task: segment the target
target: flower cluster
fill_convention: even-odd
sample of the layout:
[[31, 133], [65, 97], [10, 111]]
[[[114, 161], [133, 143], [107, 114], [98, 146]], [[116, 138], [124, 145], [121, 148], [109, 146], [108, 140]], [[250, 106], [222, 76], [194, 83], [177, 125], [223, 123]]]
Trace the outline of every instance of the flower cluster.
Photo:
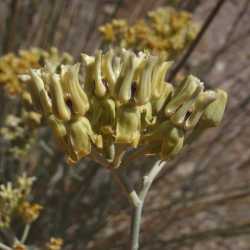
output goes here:
[[[30, 195], [32, 186], [35, 179], [32, 177], [28, 177], [25, 175], [18, 177], [16, 182], [13, 186], [13, 183], [9, 182], [5, 184], [0, 185], [0, 228], [9, 228], [12, 218], [17, 215], [23, 217], [25, 223], [30, 223], [37, 219], [40, 213], [42, 207], [37, 204], [32, 204], [28, 202], [28, 196]], [[28, 213], [30, 215], [27, 217]], [[30, 212], [32, 209], [32, 213]]]
[[99, 28], [103, 39], [106, 43], [125, 48], [130, 48], [135, 49], [138, 51], [147, 49], [152, 53], [162, 53], [168, 56], [168, 58], [173, 59], [177, 57], [190, 43], [195, 37], [199, 30], [198, 25], [193, 22], [191, 14], [185, 11], [178, 11], [169, 7], [164, 8], [159, 8], [154, 11], [149, 12], [146, 19], [140, 19], [133, 25], [129, 25], [127, 21], [122, 19], [115, 19]]
[[192, 133], [188, 131], [196, 132], [196, 127], [205, 128], [218, 125], [222, 118], [227, 100], [227, 94], [221, 90], [205, 90], [202, 82], [191, 74], [176, 87], [169, 83], [165, 82], [165, 77], [172, 63], [159, 56], [154, 56], [141, 52], [137, 55], [129, 50], [122, 49], [114, 50], [110, 49], [105, 53], [98, 51], [94, 57], [82, 54], [82, 71], [80, 71], [80, 64], [70, 65], [61, 65], [60, 70], [56, 72], [50, 63], [38, 70], [31, 70], [30, 77], [33, 82], [31, 92], [33, 102], [47, 120], [57, 140], [66, 153], [69, 163], [75, 163], [83, 157], [91, 154], [92, 148], [110, 162], [114, 162], [121, 148], [126, 149], [130, 147], [135, 148], [145, 145], [145, 154], [157, 154], [164, 160], [173, 157], [182, 149], [186, 137]]
[[58, 50], [54, 47], [47, 51], [37, 48], [33, 48], [29, 50], [19, 50], [18, 54], [10, 53], [0, 57], [0, 85], [3, 85], [7, 93], [10, 95], [24, 94], [25, 90], [25, 87], [22, 80], [18, 77], [21, 74], [27, 73], [29, 69], [34, 68], [39, 68], [43, 62], [43, 60], [49, 59], [57, 63], [69, 63], [73, 61], [72, 57], [66, 53], [60, 54]]

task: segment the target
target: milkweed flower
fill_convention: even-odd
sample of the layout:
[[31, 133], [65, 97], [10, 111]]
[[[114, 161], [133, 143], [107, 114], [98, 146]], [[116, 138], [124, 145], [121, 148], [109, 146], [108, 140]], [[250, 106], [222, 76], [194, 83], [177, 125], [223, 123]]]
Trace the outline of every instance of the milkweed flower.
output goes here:
[[142, 52], [136, 54], [130, 50], [120, 49], [114, 50], [110, 48], [107, 52], [97, 51], [93, 57], [82, 53], [81, 71], [79, 63], [72, 65], [61, 65], [58, 72], [48, 62], [44, 68], [30, 71], [31, 89], [32, 100], [44, 118], [46, 118], [57, 140], [65, 152], [70, 163], [75, 163], [83, 157], [90, 155], [93, 147], [101, 155], [110, 162], [115, 161], [119, 147], [130, 148], [137, 148], [141, 146], [146, 146], [145, 154], [155, 154], [165, 160], [173, 157], [178, 154], [183, 147], [187, 137], [195, 131], [197, 127], [206, 124], [206, 128], [218, 125], [222, 119], [227, 101], [227, 94], [222, 90], [205, 90], [204, 85], [199, 79], [192, 75], [188, 76], [176, 86], [164, 80], [172, 64], [171, 60], [167, 62], [163, 56], [157, 56]]

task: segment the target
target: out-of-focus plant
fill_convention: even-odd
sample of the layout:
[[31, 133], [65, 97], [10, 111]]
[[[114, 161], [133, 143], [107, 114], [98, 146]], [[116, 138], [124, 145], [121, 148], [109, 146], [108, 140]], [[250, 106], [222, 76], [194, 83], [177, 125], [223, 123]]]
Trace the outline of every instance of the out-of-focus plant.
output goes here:
[[25, 94], [25, 89], [24, 82], [19, 77], [20, 73], [21, 74], [27, 73], [31, 68], [40, 68], [44, 60], [48, 59], [58, 64], [63, 63], [68, 63], [73, 62], [73, 58], [67, 53], [60, 54], [56, 47], [52, 47], [50, 50], [46, 51], [42, 49], [38, 48], [34, 48], [27, 50], [19, 50], [17, 54], [11, 53], [5, 55], [0, 58], [0, 83], [6, 90], [7, 94], [12, 95], [21, 95]]
[[[14, 115], [11, 114], [7, 116], [3, 126], [0, 128], [0, 132], [2, 144], [6, 146], [1, 150], [5, 151], [3, 153], [7, 155], [11, 155], [15, 158], [19, 158], [26, 155], [35, 141], [35, 129], [31, 129], [31, 124], [30, 115], [33, 115], [32, 123], [37, 116], [37, 118], [40, 123], [40, 115], [34, 112], [30, 113], [23, 113], [22, 112], [21, 117]], [[29, 114], [29, 115], [28, 117], [27, 114]]]
[[22, 102], [21, 108], [17, 113], [9, 114], [4, 118], [3, 124], [0, 130], [1, 139], [5, 145], [4, 149], [4, 153], [12, 154], [16, 158], [23, 156], [27, 153], [35, 141], [36, 135], [36, 128], [41, 124], [41, 115], [33, 110], [33, 108], [30, 95], [27, 89], [28, 87], [28, 82], [20, 76], [23, 74], [28, 73], [31, 68], [38, 68], [42, 66], [47, 59], [55, 65], [59, 65], [62, 63], [72, 64], [73, 58], [67, 53], [61, 53], [55, 48], [53, 47], [47, 51], [37, 48], [33, 48], [29, 50], [21, 50], [16, 54], [11, 53], [0, 57], [0, 84], [5, 90], [7, 97], [15, 98]]
[[[30, 248], [25, 243], [30, 231], [32, 223], [33, 223], [38, 219], [43, 208], [40, 204], [31, 202], [32, 187], [36, 177], [28, 177], [24, 174], [18, 177], [15, 182], [9, 182], [0, 185], [0, 230], [8, 230], [14, 236], [13, 241], [11, 246], [9, 246], [4, 243], [0, 242], [0, 249], [9, 250], [13, 249], [16, 250], [25, 250]], [[49, 250], [60, 250], [64, 241], [60, 238], [56, 238], [52, 237], [42, 248], [40, 245], [38, 249]], [[16, 235], [14, 224], [18, 219], [25, 225], [23, 232], [21, 236]]]
[[122, 49], [114, 50], [110, 49], [105, 53], [98, 51], [94, 57], [82, 54], [82, 68], [80, 72], [80, 64], [55, 66], [52, 62], [47, 61], [43, 68], [31, 70], [29, 74], [24, 76], [30, 83], [30, 89], [33, 104], [48, 123], [59, 144], [66, 154], [68, 162], [72, 164], [87, 156], [111, 170], [115, 179], [126, 191], [134, 209], [131, 238], [131, 249], [138, 249], [140, 224], [142, 213], [143, 204], [148, 191], [154, 179], [165, 164], [158, 161], [143, 179], [143, 185], [140, 192], [135, 191], [122, 171], [127, 161], [133, 157], [141, 155], [154, 155], [165, 161], [176, 156], [186, 144], [191, 142], [206, 129], [210, 127], [218, 126], [223, 116], [227, 100], [227, 94], [222, 90], [204, 90], [204, 84], [197, 78], [190, 75], [176, 86], [165, 82], [165, 76], [171, 66], [172, 62], [165, 60], [163, 56], [155, 56], [141, 52], [136, 54], [129, 50]]
[[25, 109], [21, 113], [21, 117], [29, 118], [32, 123], [33, 120], [33, 125], [37, 123], [39, 124], [39, 115], [34, 113], [32, 110], [31, 101], [31, 96], [27, 90], [28, 86], [28, 82], [25, 78], [21, 78], [22, 74], [28, 73], [30, 69], [38, 68], [42, 66], [46, 60], [53, 62], [53, 65], [60, 65], [61, 63], [65, 63], [70, 64], [74, 62], [72, 56], [67, 53], [60, 53], [57, 48], [53, 47], [47, 51], [37, 48], [33, 48], [29, 50], [19, 50], [17, 54], [10, 53], [0, 57], [0, 85], [2, 85], [6, 92], [7, 96], [13, 96], [17, 98], [20, 98], [23, 103], [22, 107]]
[[32, 188], [33, 183], [35, 179], [34, 177], [28, 177], [25, 175], [17, 177], [16, 183], [9, 182], [6, 184], [1, 184], [0, 187], [0, 228], [10, 228], [12, 220], [15, 216], [20, 216], [25, 224], [30, 224], [35, 221], [38, 217], [42, 208], [39, 204], [34, 203], [30, 203], [29, 200]]
[[46, 245], [45, 250], [59, 250], [61, 249], [63, 244], [63, 240], [60, 238], [56, 238], [52, 237], [52, 239], [51, 237], [48, 243], [46, 243]]
[[124, 19], [115, 19], [110, 22], [105, 24], [99, 28], [104, 42], [109, 45], [118, 46], [124, 48], [130, 48], [137, 51], [148, 50], [152, 53], [160, 53], [165, 55], [170, 59], [175, 59], [194, 39], [200, 27], [194, 22], [192, 20], [192, 15], [185, 11], [179, 11], [169, 7], [162, 7], [148, 13], [147, 18], [138, 20], [135, 24], [131, 25]]

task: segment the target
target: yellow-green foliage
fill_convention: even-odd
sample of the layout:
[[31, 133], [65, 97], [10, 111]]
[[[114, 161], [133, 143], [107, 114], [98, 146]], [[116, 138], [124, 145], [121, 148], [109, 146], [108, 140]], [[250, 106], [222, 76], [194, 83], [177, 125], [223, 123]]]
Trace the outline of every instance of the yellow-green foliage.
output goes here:
[[102, 39], [108, 44], [109, 44], [125, 48], [130, 48], [138, 51], [143, 50], [148, 50], [152, 53], [162, 53], [168, 56], [168, 58], [173, 59], [177, 57], [190, 43], [195, 37], [199, 29], [197, 24], [192, 21], [192, 15], [185, 11], [178, 11], [169, 7], [159, 8], [154, 11], [149, 12], [146, 19], [141, 19], [131, 25], [126, 20], [120, 19], [116, 19], [100, 27], [99, 30], [102, 35]]
[[[79, 73], [80, 64], [70, 65], [61, 65], [60, 72], [56, 72], [50, 63], [40, 69], [31, 71], [30, 77], [32, 84], [31, 92], [33, 101], [43, 116], [48, 122], [60, 144], [66, 152], [69, 163], [75, 163], [83, 157], [91, 154], [94, 147], [105, 159], [111, 162], [115, 161], [120, 147], [126, 148], [131, 147], [136, 148], [142, 145], [146, 146], [145, 154], [157, 154], [162, 159], [172, 158], [182, 149], [187, 135], [201, 122], [206, 124], [207, 116], [203, 116], [211, 107], [216, 110], [215, 117], [210, 111], [209, 126], [217, 125], [222, 118], [227, 100], [225, 92], [221, 90], [211, 91], [205, 91], [203, 83], [198, 79], [190, 74], [176, 87], [169, 83], [165, 82], [165, 76], [173, 62], [167, 61], [160, 57], [141, 52], [137, 55], [129, 50], [110, 50], [105, 53], [98, 51], [94, 57], [82, 54], [83, 73]], [[210, 122], [216, 118], [216, 125]]]

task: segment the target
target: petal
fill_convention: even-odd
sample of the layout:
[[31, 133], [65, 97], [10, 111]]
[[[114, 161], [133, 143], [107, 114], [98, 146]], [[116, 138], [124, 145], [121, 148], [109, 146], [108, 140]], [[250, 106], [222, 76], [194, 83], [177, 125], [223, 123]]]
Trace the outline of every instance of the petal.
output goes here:
[[162, 109], [166, 103], [167, 101], [168, 103], [169, 97], [170, 99], [174, 90], [173, 86], [170, 84], [166, 82], [165, 81], [163, 87], [160, 97], [151, 101], [153, 109], [153, 110], [155, 113], [159, 113]]
[[153, 71], [152, 82], [152, 98], [159, 98], [162, 94], [162, 92], [164, 88], [165, 82], [165, 78], [168, 71], [172, 65], [174, 63], [171, 61], [167, 62], [161, 62], [156, 65]]
[[187, 129], [191, 129], [195, 127], [202, 115], [208, 105], [213, 102], [216, 98], [216, 93], [213, 91], [204, 91], [206, 92], [201, 92], [198, 96], [195, 101], [194, 106], [192, 109], [192, 113], [191, 114], [186, 121], [185, 124], [184, 128]]
[[142, 70], [137, 88], [136, 93], [136, 102], [138, 105], [142, 105], [146, 103], [150, 100], [151, 96], [152, 86], [152, 73], [153, 69], [157, 62], [158, 58], [153, 56], [150, 56], [147, 60], [145, 65]]
[[70, 95], [70, 99], [72, 103], [72, 108], [74, 113], [78, 115], [85, 115], [85, 114], [89, 109], [89, 103], [88, 98], [84, 91], [81, 87], [79, 81], [79, 76], [78, 78], [79, 72], [79, 64], [75, 64], [74, 66], [70, 66], [70, 68], [65, 72], [63, 81], [67, 82], [68, 86], [68, 90]]
[[192, 97], [196, 90], [198, 86], [203, 86], [199, 79], [191, 75], [186, 78], [178, 87], [174, 96], [166, 106], [165, 109], [165, 115], [168, 117], [174, 113], [180, 106], [186, 102]]
[[182, 105], [170, 118], [171, 122], [175, 125], [179, 127], [184, 127], [185, 120], [188, 113], [189, 111], [190, 113], [193, 106], [193, 102], [194, 103], [197, 97], [202, 90], [203, 87], [200, 85], [198, 85], [192, 96], [189, 97], [191, 98], [184, 103]]
[[34, 97], [34, 101], [38, 100], [39, 103], [38, 103], [41, 108], [44, 115], [46, 116], [52, 113], [52, 108], [51, 101], [46, 90], [45, 89], [45, 85], [39, 74], [39, 71], [37, 70], [31, 70], [30, 73], [33, 80], [33, 83], [31, 87], [31, 94], [33, 99]]
[[95, 88], [95, 92], [96, 96], [101, 97], [105, 96], [107, 90], [104, 83], [102, 79], [102, 53], [103, 52], [99, 51], [96, 53], [95, 60], [94, 70]]
[[59, 76], [60, 75], [54, 74], [51, 76], [52, 80], [51, 88], [52, 101], [52, 105], [54, 113], [58, 118], [64, 121], [69, 121], [71, 117], [71, 113], [65, 102], [62, 88], [60, 82]]

